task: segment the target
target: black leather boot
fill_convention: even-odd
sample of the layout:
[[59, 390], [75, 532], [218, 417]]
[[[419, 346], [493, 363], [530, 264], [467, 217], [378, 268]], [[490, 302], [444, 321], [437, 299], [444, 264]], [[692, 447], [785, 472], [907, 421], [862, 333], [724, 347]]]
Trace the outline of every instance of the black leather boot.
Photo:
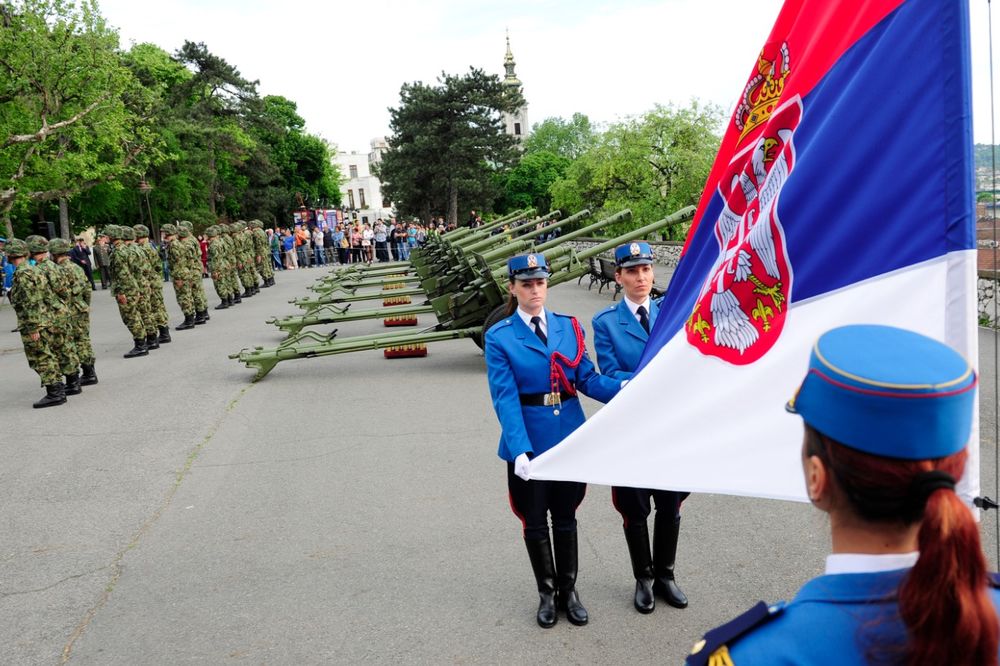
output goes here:
[[183, 322], [179, 325], [175, 327], [175, 330], [186, 330], [194, 328], [195, 325], [194, 320], [194, 314], [185, 314], [185, 318]]
[[232, 296], [232, 302], [236, 304], [240, 304], [242, 303], [242, 299], [240, 295], [240, 292], [237, 290]]
[[82, 393], [79, 372], [69, 375], [64, 375], [65, 379], [64, 391], [66, 396], [73, 395], [77, 395]]
[[172, 341], [169, 331], [169, 326], [159, 326], [158, 328], [159, 334], [157, 340], [159, 344], [166, 344]]
[[624, 528], [625, 537], [636, 582], [634, 600], [634, 605], [637, 611], [644, 614], [652, 613], [655, 608], [655, 598], [653, 590], [653, 583], [654, 579], [649, 537], [647, 524], [643, 521], [642, 523], [629, 526]]
[[674, 570], [679, 533], [680, 518], [661, 514], [657, 511], [654, 529], [653, 556], [654, 592], [659, 595], [670, 605], [676, 608], [687, 608], [688, 600], [675, 581]]
[[540, 600], [536, 618], [539, 625], [544, 628], [550, 628], [557, 623], [556, 605], [555, 570], [550, 539], [547, 536], [541, 539], [524, 539], [535, 578]]
[[54, 384], [45, 386], [46, 391], [46, 395], [32, 405], [35, 408], [44, 408], [63, 404], [67, 402], [65, 391], [65, 385], [61, 383]]
[[229, 305], [226, 299], [222, 299], [220, 303], [216, 306], [213, 308], [216, 310], [221, 310], [226, 309], [230, 306]]
[[207, 311], [197, 311], [195, 315], [194, 322], [195, 325], [200, 325], [205, 324], [208, 320], [207, 315]]
[[124, 354], [124, 358], [131, 358], [148, 355], [148, 350], [146, 347], [144, 338], [134, 339], [134, 346], [132, 350]]
[[555, 563], [557, 575], [558, 601], [559, 608], [566, 612], [567, 618], [572, 624], [579, 626], [587, 624], [589, 617], [587, 611], [583, 605], [575, 588], [578, 569], [577, 531], [567, 532], [553, 530]]
[[145, 339], [146, 345], [147, 350], [154, 350], [159, 349], [159, 344], [157, 338], [158, 337], [156, 333], [151, 334], [147, 334]]
[[247, 286], [244, 291], [243, 295], [241, 296], [244, 298], [249, 298], [253, 296], [254, 295], [252, 290], [251, 287]]
[[86, 386], [98, 384], [98, 379], [96, 374], [94, 364], [81, 364], [82, 374], [80, 382], [80, 386]]
[[260, 285], [264, 288], [269, 288], [271, 285], [271, 278], [265, 278], [262, 285]]

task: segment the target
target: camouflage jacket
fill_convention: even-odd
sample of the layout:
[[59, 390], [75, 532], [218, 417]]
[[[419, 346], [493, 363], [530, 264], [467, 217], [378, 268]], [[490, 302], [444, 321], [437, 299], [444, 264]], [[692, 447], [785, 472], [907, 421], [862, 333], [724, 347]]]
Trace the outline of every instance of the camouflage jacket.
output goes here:
[[112, 291], [115, 296], [123, 295], [135, 297], [140, 291], [139, 276], [133, 254], [124, 243], [116, 245], [111, 255]]
[[212, 273], [216, 273], [228, 270], [232, 268], [231, 262], [227, 252], [223, 238], [217, 236], [209, 241], [208, 257], [209, 269]]
[[269, 258], [270, 253], [269, 244], [269, 240], [266, 233], [263, 229], [253, 229], [252, 234], [255, 257], [259, 256], [263, 259]]
[[37, 265], [33, 267], [27, 260], [15, 269], [9, 297], [17, 316], [19, 329], [22, 334], [31, 334], [58, 324], [60, 318], [65, 312], [65, 307], [52, 290], [44, 270]]
[[92, 293], [89, 282], [83, 270], [80, 266], [69, 260], [65, 260], [56, 264], [70, 279], [72, 287], [72, 296], [70, 308], [73, 312], [82, 313], [89, 312]]
[[73, 282], [71, 277], [59, 268], [57, 264], [48, 257], [36, 263], [36, 267], [42, 271], [48, 282], [51, 290], [63, 307], [59, 308], [61, 314], [67, 314], [69, 307], [73, 300]]
[[167, 251], [169, 264], [171, 275], [174, 280], [188, 279], [189, 275], [189, 268], [187, 264], [187, 250], [182, 240], [176, 239], [169, 242]]

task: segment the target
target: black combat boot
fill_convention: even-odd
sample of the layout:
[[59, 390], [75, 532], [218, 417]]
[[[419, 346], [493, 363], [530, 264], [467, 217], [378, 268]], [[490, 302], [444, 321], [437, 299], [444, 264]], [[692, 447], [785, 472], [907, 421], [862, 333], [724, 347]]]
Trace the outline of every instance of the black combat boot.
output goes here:
[[579, 626], [585, 625], [590, 620], [587, 611], [580, 600], [575, 587], [578, 569], [577, 532], [574, 530], [569, 532], [553, 530], [555, 563], [557, 575], [558, 599], [558, 605], [560, 609], [566, 612], [567, 618], [572, 624]]
[[244, 298], [248, 298], [253, 297], [254, 293], [251, 288], [252, 287], [247, 286], [244, 291], [243, 295], [241, 296]]
[[166, 344], [172, 341], [169, 331], [169, 326], [159, 326], [158, 328], [159, 334], [157, 340], [159, 344]]
[[653, 590], [653, 584], [654, 578], [648, 529], [645, 521], [623, 528], [636, 583], [634, 599], [634, 605], [637, 611], [644, 614], [652, 613], [655, 608], [655, 598]]
[[531, 539], [525, 538], [525, 542], [536, 581], [540, 600], [536, 618], [539, 625], [544, 628], [549, 628], [555, 625], [557, 621], [556, 606], [555, 569], [550, 539], [546, 536], [541, 539]]
[[194, 314], [185, 314], [185, 318], [183, 322], [179, 325], [175, 327], [175, 330], [186, 330], [194, 328], [195, 325], [194, 320]]
[[688, 600], [675, 581], [674, 570], [679, 533], [680, 516], [672, 517], [657, 511], [654, 528], [653, 556], [654, 592], [659, 595], [670, 605], [676, 608], [687, 608]]
[[98, 379], [95, 372], [95, 368], [93, 364], [81, 364], [82, 374], [80, 382], [80, 386], [90, 386], [98, 383]]
[[232, 303], [230, 304], [241, 304], [242, 302], [242, 298], [241, 298], [239, 290], [238, 290], [233, 293], [232, 297]]
[[216, 310], [221, 310], [226, 309], [230, 306], [225, 298], [223, 298], [218, 305], [213, 308]]
[[131, 358], [148, 355], [148, 350], [146, 346], [144, 338], [134, 339], [134, 345], [133, 349], [123, 355], [126, 358]]
[[65, 384], [56, 382], [55, 384], [45, 386], [46, 391], [46, 395], [32, 405], [35, 408], [42, 408], [64, 404], [67, 400], [65, 392]]
[[159, 349], [159, 344], [157, 338], [157, 333], [147, 334], [145, 341], [147, 350], [154, 350]]
[[263, 283], [261, 286], [264, 288], [269, 288], [271, 285], [272, 287], [271, 278], [264, 278]]
[[208, 320], [207, 311], [197, 311], [195, 315], [194, 322], [195, 325], [200, 325], [205, 324]]
[[77, 395], [82, 393], [82, 391], [79, 373], [78, 371], [69, 375], [64, 375], [65, 379], [64, 391], [66, 396], [73, 395]]

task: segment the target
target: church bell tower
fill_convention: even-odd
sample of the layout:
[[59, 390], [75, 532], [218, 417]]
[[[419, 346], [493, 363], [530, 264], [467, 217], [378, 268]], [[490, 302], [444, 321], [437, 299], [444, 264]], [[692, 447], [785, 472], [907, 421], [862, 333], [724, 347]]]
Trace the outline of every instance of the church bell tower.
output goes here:
[[[520, 143], [529, 132], [527, 109], [527, 103], [525, 100], [522, 105], [512, 113], [504, 112], [503, 117], [506, 133], [517, 138]], [[504, 61], [505, 76], [502, 83], [507, 90], [519, 93], [523, 96], [523, 89], [522, 84], [515, 74], [515, 61], [511, 50], [508, 32], [506, 39], [506, 53]]]

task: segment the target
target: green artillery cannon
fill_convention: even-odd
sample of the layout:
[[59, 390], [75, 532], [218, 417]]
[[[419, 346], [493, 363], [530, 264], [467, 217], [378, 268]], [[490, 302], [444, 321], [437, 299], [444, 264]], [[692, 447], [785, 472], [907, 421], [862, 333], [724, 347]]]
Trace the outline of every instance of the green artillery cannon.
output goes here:
[[[425, 355], [427, 343], [470, 337], [482, 348], [485, 333], [493, 325], [503, 319], [507, 289], [506, 279], [501, 270], [494, 273], [490, 265], [484, 265], [479, 278], [460, 292], [441, 296], [431, 300], [430, 305], [438, 318], [437, 325], [418, 331], [390, 332], [336, 339], [337, 331], [325, 334], [310, 330], [294, 334], [276, 347], [267, 349], [259, 346], [229, 355], [255, 370], [254, 382], [263, 378], [281, 361], [296, 358], [310, 358], [368, 350], [383, 349], [387, 358], [397, 354], [404, 356]], [[626, 233], [578, 253], [570, 249], [561, 253], [564, 257], [551, 263], [552, 271], [548, 285], [553, 286], [578, 278], [589, 270], [588, 260], [623, 243], [640, 238], [666, 226], [686, 222], [692, 218], [696, 208], [689, 206], [666, 218]]]

